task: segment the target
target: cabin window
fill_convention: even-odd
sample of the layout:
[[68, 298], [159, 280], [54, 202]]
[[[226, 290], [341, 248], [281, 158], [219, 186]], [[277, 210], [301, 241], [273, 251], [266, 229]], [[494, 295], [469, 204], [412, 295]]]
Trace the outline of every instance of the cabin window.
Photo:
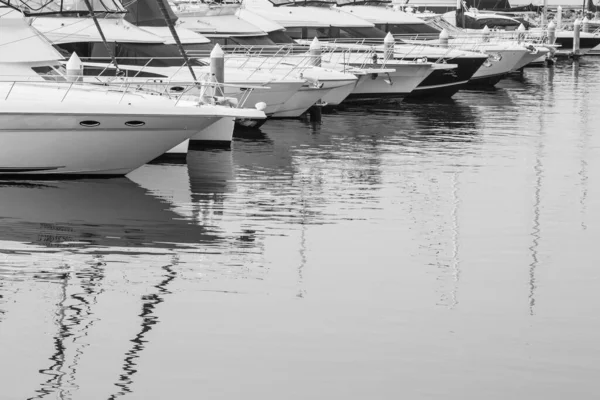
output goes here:
[[295, 43], [295, 42], [292, 37], [289, 36], [286, 32], [282, 31], [273, 31], [268, 33], [268, 37], [275, 43], [280, 44], [290, 44]]
[[313, 39], [314, 37], [321, 38], [328, 38], [332, 37], [329, 27], [323, 27], [319, 28], [313, 27], [295, 27], [291, 28], [286, 28], [285, 32], [290, 38], [295, 39]]
[[403, 35], [426, 34], [434, 34], [438, 35], [440, 32], [440, 30], [428, 25], [424, 24], [382, 24], [378, 25], [379, 29], [386, 32], [390, 32], [394, 35]]
[[32, 70], [38, 74], [46, 80], [55, 81], [64, 81], [66, 74], [66, 68], [63, 66], [41, 66], [37, 67], [32, 67]]
[[305, 28], [305, 30], [303, 30], [303, 39], [313, 39], [314, 37], [321, 38], [335, 38], [335, 32], [332, 33], [328, 27], [317, 28], [309, 27], [310, 28]]
[[208, 39], [210, 39], [211, 43], [215, 44], [219, 44], [221, 47], [226, 46], [233, 43], [229, 42], [227, 38], [220, 38], [212, 37]]
[[482, 19], [477, 19], [477, 23], [480, 29], [483, 29], [486, 25], [491, 29], [496, 28], [507, 29], [505, 30], [517, 29], [521, 22], [506, 19], [486, 18], [480, 18]]
[[375, 27], [356, 27], [358, 28], [342, 27], [344, 28], [337, 28], [340, 29], [340, 37], [345, 38], [366, 38], [370, 39], [377, 38], [385, 38], [386, 34], [387, 33]]
[[293, 39], [303, 39], [303, 28], [299, 27], [294, 27], [290, 28], [286, 28], [286, 32], [289, 37]]
[[[111, 68], [107, 68], [103, 66], [84, 66], [84, 76], [96, 76], [111, 77], [115, 77], [117, 72], [116, 68], [112, 67]], [[121, 70], [125, 77], [138, 77], [161, 78], [165, 78], [168, 76], [144, 71], [139, 72], [134, 70]]]
[[238, 37], [230, 38], [230, 41], [239, 45], [250, 46], [256, 45], [271, 46], [276, 44], [267, 36], [255, 36], [251, 37]]

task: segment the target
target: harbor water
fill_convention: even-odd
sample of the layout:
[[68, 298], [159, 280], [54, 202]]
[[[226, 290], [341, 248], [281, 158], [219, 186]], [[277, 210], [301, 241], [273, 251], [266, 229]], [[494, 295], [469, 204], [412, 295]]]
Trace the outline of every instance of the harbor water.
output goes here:
[[498, 84], [495, 90], [466, 90], [446, 102], [415, 101], [392, 105], [356, 106], [324, 114], [321, 124], [295, 120], [268, 121], [260, 130], [237, 132], [231, 150], [191, 150], [186, 164], [149, 164], [122, 179], [0, 182], [0, 399], [357, 399], [592, 399], [598, 396], [596, 381], [600, 373], [600, 257], [597, 246], [600, 235], [600, 80], [600, 60], [590, 58], [575, 62], [564, 60], [549, 68], [531, 68]]

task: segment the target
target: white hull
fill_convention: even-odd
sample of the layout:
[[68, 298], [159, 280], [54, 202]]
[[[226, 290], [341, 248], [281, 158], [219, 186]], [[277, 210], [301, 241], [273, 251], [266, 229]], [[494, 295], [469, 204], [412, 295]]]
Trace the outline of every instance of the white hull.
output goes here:
[[[310, 88], [304, 87], [289, 98], [272, 116], [276, 118], [290, 118], [300, 116], [319, 100], [335, 105], [340, 104], [352, 91], [358, 79], [352, 73], [344, 73], [338, 70], [309, 65], [300, 58], [275, 57], [252, 57], [243, 64], [248, 68], [255, 68], [262, 73], [267, 73], [284, 77], [290, 76], [308, 81], [314, 86]], [[321, 94], [308, 104], [312, 96], [305, 92], [308, 90], [320, 90]], [[228, 66], [240, 65], [240, 60], [227, 58]]]
[[396, 98], [400, 98], [408, 95], [435, 70], [428, 64], [421, 65], [415, 64], [395, 65], [391, 62], [386, 68], [395, 68], [395, 71], [388, 73], [368, 74], [361, 77], [349, 99], [359, 99]]
[[[303, 86], [304, 82], [300, 81], [284, 82], [273, 81], [263, 84], [270, 89], [257, 89], [252, 91], [248, 96], [244, 104], [245, 107], [255, 107], [256, 103], [263, 102], [267, 105], [264, 111], [267, 116], [270, 116], [280, 110], [289, 99]], [[238, 93], [233, 93], [233, 90], [225, 89], [226, 95], [236, 97]], [[235, 82], [232, 84], [239, 85], [247, 84], [249, 83]]]
[[123, 175], [161, 155], [220, 119], [237, 117], [256, 118], [264, 117], [263, 113], [256, 110], [231, 108], [207, 105], [197, 106], [184, 101], [176, 102], [161, 96], [152, 96], [120, 92], [109, 87], [78, 84], [73, 87], [69, 84], [45, 82], [13, 84], [9, 82], [1, 82], [0, 88], [0, 174], [74, 174], [97, 175]]
[[189, 144], [189, 138], [166, 152], [167, 155], [174, 156], [183, 156], [187, 155]]
[[314, 88], [305, 88], [299, 91], [290, 98], [284, 105], [279, 112], [276, 113], [271, 117], [276, 118], [295, 118], [299, 117], [315, 104], [329, 93], [332, 89]]
[[[224, 91], [225, 96], [241, 99], [244, 94], [244, 102], [243, 107], [252, 108], [259, 102], [264, 102], [266, 106], [264, 113], [268, 116], [274, 113], [296, 92], [303, 86], [305, 80], [291, 79], [284, 80], [270, 79], [263, 79], [265, 74], [254, 74], [250, 71], [238, 68], [229, 68], [225, 68], [225, 84], [235, 86], [225, 86]], [[121, 65], [120, 69], [127, 73], [127, 82], [140, 82], [145, 83], [145, 89], [161, 92], [181, 85], [175, 82], [169, 87], [169, 80], [180, 83], [185, 82], [191, 84], [193, 80], [187, 69], [171, 67], [144, 67], [143, 71], [165, 76], [164, 82], [156, 85], [148, 84], [148, 78], [134, 77], [143, 67], [132, 65]], [[96, 68], [99, 72], [106, 68], [106, 64], [94, 63], [84, 63], [87, 68]], [[205, 67], [194, 69], [200, 81], [206, 73]], [[264, 89], [254, 89], [249, 93], [239, 88], [244, 86], [259, 87], [264, 87]], [[191, 96], [197, 96], [200, 91], [197, 87], [185, 93]], [[98, 77], [88, 77], [87, 81], [93, 83], [97, 82]], [[107, 76], [99, 79], [108, 80]]]
[[482, 65], [476, 72], [471, 79], [472, 81], [490, 78], [504, 75], [515, 69], [515, 68], [528, 51], [524, 49], [498, 50], [490, 50], [489, 53], [496, 53], [501, 56], [500, 60], [490, 60]]
[[353, 91], [357, 83], [357, 79], [351, 79], [353, 80], [337, 81], [326, 81], [323, 85], [322, 89], [329, 89], [329, 92], [324, 95], [321, 100], [326, 103], [333, 106], [338, 105], [344, 101]]
[[230, 145], [233, 139], [233, 134], [235, 123], [235, 118], [223, 118], [217, 121], [216, 121], [190, 138], [190, 144], [193, 145], [211, 144]]
[[538, 47], [536, 53], [528, 52], [520, 61], [514, 68], [513, 70], [517, 70], [535, 62], [540, 59], [545, 60], [547, 56], [550, 51], [548, 48], [542, 47]]
[[[112, 115], [69, 113], [54, 114], [2, 112], [0, 116], [0, 174], [73, 174], [96, 175], [124, 175], [155, 158], [190, 137], [199, 129], [214, 122], [218, 117], [197, 117], [177, 116], [182, 123], [173, 124], [173, 120], [160, 116], [144, 116], [145, 126], [141, 128], [129, 128], [124, 126], [125, 122], [134, 119], [140, 119], [140, 115]], [[98, 128], [80, 126], [81, 119], [100, 122]], [[186, 129], [184, 125], [188, 125], [194, 129]]]

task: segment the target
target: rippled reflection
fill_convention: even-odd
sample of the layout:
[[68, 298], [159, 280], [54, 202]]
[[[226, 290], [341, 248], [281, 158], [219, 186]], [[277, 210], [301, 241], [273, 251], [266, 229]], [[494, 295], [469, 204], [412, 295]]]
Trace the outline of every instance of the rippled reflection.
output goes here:
[[121, 179], [69, 181], [21, 184], [7, 183], [0, 185], [0, 192], [3, 200], [0, 215], [3, 227], [0, 233], [0, 240], [11, 241], [46, 247], [80, 249], [98, 249], [111, 247], [144, 248], [173, 248], [178, 244], [187, 244], [208, 243], [219, 240], [218, 236], [212, 235], [200, 226], [190, 224], [178, 217], [170, 208], [168, 203], [160, 200], [138, 185], [126, 178]]
[[56, 331], [53, 337], [54, 352], [49, 359], [51, 365], [38, 371], [47, 378], [30, 399], [45, 398], [51, 395], [56, 398], [69, 399], [79, 388], [76, 378], [77, 368], [81, 357], [89, 344], [82, 342], [91, 328], [98, 319], [94, 317], [93, 308], [97, 301], [97, 297], [103, 292], [102, 283], [104, 276], [104, 264], [99, 256], [85, 268], [74, 272], [68, 264], [62, 267], [62, 274], [53, 276], [53, 282], [59, 287], [59, 299], [54, 318]]
[[142, 308], [141, 312], [138, 316], [141, 318], [140, 329], [130, 341], [132, 346], [125, 355], [123, 366], [123, 372], [115, 384], [118, 388], [118, 392], [109, 396], [108, 399], [114, 399], [123, 396], [132, 391], [131, 385], [133, 384], [134, 376], [137, 372], [138, 361], [137, 361], [148, 342], [145, 338], [148, 333], [159, 323], [159, 319], [155, 314], [155, 308], [161, 303], [165, 301], [164, 296], [172, 293], [167, 288], [171, 282], [176, 278], [177, 273], [174, 269], [177, 265], [177, 259], [175, 259], [172, 265], [167, 265], [162, 267], [163, 272], [161, 281], [153, 287], [157, 290], [153, 293], [143, 295], [141, 299], [142, 303]]

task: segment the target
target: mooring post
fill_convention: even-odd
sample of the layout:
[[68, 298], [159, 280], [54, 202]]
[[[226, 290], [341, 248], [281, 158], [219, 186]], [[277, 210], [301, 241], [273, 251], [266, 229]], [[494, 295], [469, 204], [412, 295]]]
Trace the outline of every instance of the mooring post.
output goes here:
[[384, 51], [384, 63], [394, 59], [395, 40], [391, 32], [388, 32], [384, 39], [383, 45]]
[[525, 38], [525, 34], [526, 30], [525, 26], [521, 23], [517, 29], [518, 35], [518, 41], [520, 42], [524, 40]]
[[488, 42], [490, 39], [491, 33], [489, 27], [486, 25], [485, 25], [482, 31], [483, 40], [484, 42]]
[[76, 52], [73, 52], [71, 56], [66, 65], [66, 69], [67, 81], [72, 82], [77, 82], [83, 80], [83, 69], [84, 67], [81, 61]]
[[550, 21], [547, 28], [548, 44], [552, 45], [555, 43], [556, 37], [556, 24], [553, 22], [555, 21]]
[[581, 25], [581, 21], [578, 17], [574, 22], [573, 29], [573, 56], [578, 56], [580, 52], [580, 39]]
[[217, 84], [212, 91], [213, 96], [217, 96], [219, 95], [224, 97], [224, 91], [222, 86], [221, 86], [224, 82], [224, 69], [224, 53], [219, 44], [216, 44], [210, 54], [210, 72], [212, 80], [212, 85]]
[[590, 21], [586, 15], [583, 20], [582, 23], [582, 31], [587, 33], [589, 30], [590, 26], [589, 25]]
[[318, 67], [321, 67], [322, 63], [322, 48], [320, 43], [316, 36], [311, 43], [309, 48], [309, 52], [311, 59], [311, 65]]
[[449, 35], [446, 29], [445, 28], [440, 32], [439, 37], [439, 42], [441, 47], [447, 48], [449, 44]]

